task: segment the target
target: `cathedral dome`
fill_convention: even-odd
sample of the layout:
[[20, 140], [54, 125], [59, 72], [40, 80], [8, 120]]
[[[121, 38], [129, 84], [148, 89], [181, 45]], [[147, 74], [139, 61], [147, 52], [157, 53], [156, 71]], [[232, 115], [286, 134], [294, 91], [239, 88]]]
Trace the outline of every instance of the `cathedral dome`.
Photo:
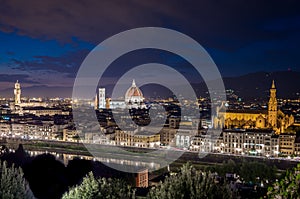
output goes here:
[[143, 101], [143, 95], [141, 91], [136, 85], [134, 79], [131, 86], [126, 92], [125, 97], [125, 102], [128, 103], [139, 103]]

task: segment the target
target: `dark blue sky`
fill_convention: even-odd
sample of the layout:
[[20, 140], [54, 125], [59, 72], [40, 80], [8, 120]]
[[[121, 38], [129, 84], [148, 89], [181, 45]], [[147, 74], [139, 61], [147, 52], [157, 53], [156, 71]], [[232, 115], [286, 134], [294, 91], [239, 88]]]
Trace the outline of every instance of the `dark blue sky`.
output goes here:
[[[296, 0], [292, 1], [284, 1], [280, 0], [264, 1], [259, 0], [249, 1], [231, 0], [179, 1], [175, 0], [165, 1], [117, 0], [99, 1], [79, 0], [67, 1], [63, 0], [27, 1], [12, 0], [8, 1], [0, 0], [0, 92], [11, 88], [18, 78], [23, 87], [35, 88], [38, 96], [47, 92], [46, 87], [61, 88], [68, 88], [72, 87], [75, 75], [82, 61], [91, 49], [108, 37], [125, 30], [138, 27], [155, 26], [174, 29], [190, 36], [200, 43], [209, 53], [217, 65], [223, 76], [234, 76], [259, 71], [282, 71], [291, 70], [300, 71], [300, 58], [298, 49], [300, 45], [300, 2]], [[176, 62], [175, 57], [159, 56], [156, 60], [166, 64]], [[129, 57], [122, 62], [116, 62], [118, 68], [132, 64]], [[183, 72], [188, 74], [189, 70], [179, 61], [176, 66]], [[155, 53], [148, 59], [145, 53], [141, 56], [146, 61], [153, 60]], [[114, 77], [114, 73], [112, 69], [109, 76]], [[57, 89], [59, 96], [63, 90]]]

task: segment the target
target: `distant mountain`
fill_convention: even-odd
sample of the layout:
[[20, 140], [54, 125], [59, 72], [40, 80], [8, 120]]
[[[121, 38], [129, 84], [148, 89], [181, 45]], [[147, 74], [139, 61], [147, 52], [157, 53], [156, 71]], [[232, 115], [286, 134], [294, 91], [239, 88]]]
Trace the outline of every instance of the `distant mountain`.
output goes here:
[[[245, 99], [252, 99], [254, 98], [267, 99], [269, 95], [269, 89], [274, 78], [277, 90], [277, 96], [280, 98], [299, 98], [300, 94], [300, 72], [292, 71], [279, 71], [277, 72], [257, 72], [244, 75], [236, 77], [227, 77], [223, 78], [224, 83], [226, 89], [232, 89], [236, 95]], [[64, 87], [54, 86], [56, 87], [41, 85], [43, 86], [23, 87], [22, 90], [22, 96], [29, 97], [37, 97], [41, 96], [50, 97], [72, 97], [72, 87]], [[146, 97], [168, 97], [172, 94], [168, 89], [158, 85], [146, 85], [141, 88]], [[202, 83], [192, 84], [193, 87], [198, 95], [205, 96], [208, 90], [205, 83], [203, 81]], [[0, 96], [13, 97], [13, 87], [8, 89], [2, 90], [0, 92]], [[110, 97], [113, 85], [108, 85], [106, 88], [107, 92], [107, 96]]]
[[[255, 99], [260, 99], [264, 100], [268, 99], [269, 95], [269, 90], [274, 79], [277, 90], [277, 96], [280, 98], [287, 98], [298, 99], [300, 96], [300, 72], [290, 71], [279, 71], [277, 72], [257, 72], [244, 75], [236, 77], [228, 77], [222, 78], [226, 89], [232, 89], [236, 95], [246, 100]], [[196, 92], [198, 96], [206, 96], [208, 90], [206, 85], [203, 81], [202, 83], [193, 83], [192, 85]], [[162, 92], [145, 87], [143, 90], [144, 93], [151, 95], [155, 94], [162, 97], [163, 93]]]
[[244, 75], [238, 77], [224, 78], [224, 82], [226, 89], [233, 89], [237, 95], [243, 98], [249, 99], [256, 98], [268, 98], [270, 87], [274, 79], [277, 90], [277, 96], [280, 98], [299, 98], [300, 90], [300, 72], [290, 71], [279, 71], [277, 72], [258, 72]]

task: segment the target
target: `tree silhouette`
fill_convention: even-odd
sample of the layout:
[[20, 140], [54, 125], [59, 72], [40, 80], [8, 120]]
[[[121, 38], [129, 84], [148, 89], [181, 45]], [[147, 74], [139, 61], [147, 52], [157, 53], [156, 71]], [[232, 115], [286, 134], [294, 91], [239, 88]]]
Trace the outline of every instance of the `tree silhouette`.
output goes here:
[[160, 183], [157, 187], [151, 189], [147, 197], [147, 198], [152, 199], [200, 199], [204, 198], [217, 199], [227, 198], [226, 199], [232, 198], [232, 194], [230, 190], [227, 185], [217, 184], [214, 181], [214, 177], [212, 173], [208, 172], [204, 172], [198, 171], [194, 168], [188, 164], [187, 164], [182, 167], [180, 172], [176, 175], [171, 176], [165, 179], [165, 181]]
[[8, 167], [6, 162], [1, 163], [0, 161], [1, 180], [0, 178], [0, 198], [7, 199], [33, 199], [34, 197], [30, 189], [28, 184], [24, 178], [22, 169], [20, 167], [16, 168], [14, 165], [10, 168]]
[[86, 160], [78, 158], [74, 158], [74, 159], [69, 161], [67, 167], [67, 171], [69, 182], [69, 186], [73, 186], [81, 182], [83, 177], [85, 177], [93, 168], [92, 162], [90, 160]]
[[24, 168], [25, 177], [26, 177], [35, 196], [40, 199], [52, 199], [61, 198], [62, 194], [68, 189], [68, 182], [66, 169], [63, 163], [55, 159], [54, 155], [46, 154], [41, 155], [37, 156], [33, 159], [31, 163], [27, 164]]
[[278, 182], [275, 182], [272, 187], [269, 187], [267, 195], [268, 195], [268, 198], [288, 199], [296, 199], [300, 198], [300, 164], [298, 164], [297, 167], [290, 171], [290, 170], [287, 171], [285, 177]]
[[65, 193], [62, 198], [63, 199], [97, 199], [101, 198], [112, 199], [126, 199], [135, 198], [134, 192], [131, 190], [130, 186], [129, 186], [121, 180], [115, 179], [110, 179], [102, 178], [96, 179], [93, 175], [91, 171], [85, 178], [84, 176], [83, 182], [79, 185], [70, 189], [69, 192]]
[[11, 151], [10, 153], [8, 148], [4, 146], [2, 146], [5, 151], [1, 157], [1, 159], [7, 162], [9, 166], [13, 164], [18, 167], [22, 167], [30, 158], [28, 154], [25, 151], [22, 144], [19, 144], [19, 146], [17, 150], [13, 153]]

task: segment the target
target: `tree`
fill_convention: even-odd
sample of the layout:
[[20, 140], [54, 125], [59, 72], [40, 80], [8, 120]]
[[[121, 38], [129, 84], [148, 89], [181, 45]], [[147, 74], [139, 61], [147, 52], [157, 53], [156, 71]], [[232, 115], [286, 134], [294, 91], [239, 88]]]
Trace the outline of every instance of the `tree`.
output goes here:
[[16, 168], [13, 164], [11, 168], [8, 167], [6, 162], [1, 163], [0, 161], [1, 180], [0, 178], [0, 198], [7, 199], [18, 199], [20, 198], [25, 199], [29, 199], [34, 198], [34, 197], [31, 191], [27, 182], [24, 178], [22, 169], [20, 167]]
[[85, 177], [93, 168], [92, 162], [89, 160], [82, 159], [78, 158], [75, 157], [74, 159], [69, 161], [66, 170], [67, 170], [69, 186], [74, 186], [81, 182], [83, 177]]
[[269, 187], [267, 195], [268, 195], [268, 198], [287, 199], [295, 199], [300, 198], [300, 164], [298, 164], [297, 167], [290, 171], [287, 171], [285, 177], [278, 182], [274, 183], [272, 187]]
[[96, 179], [93, 175], [91, 171], [87, 176], [83, 178], [83, 182], [79, 185], [70, 189], [67, 193], [64, 194], [62, 198], [65, 199], [96, 199], [100, 198], [107, 199], [126, 199], [135, 198], [135, 196], [134, 192], [131, 188], [130, 186], [126, 185], [123, 181], [116, 179], [110, 179], [102, 178]]
[[54, 155], [48, 154], [43, 154], [35, 157], [31, 162], [27, 164], [23, 167], [25, 175], [25, 177], [28, 181], [30, 185], [32, 191], [37, 198], [50, 199], [60, 199], [64, 192], [67, 191], [69, 185], [68, 182], [68, 178], [67, 171], [64, 164], [56, 159]]
[[239, 165], [235, 163], [236, 162], [230, 159], [226, 161], [223, 161], [222, 165], [217, 165], [215, 169], [216, 172], [221, 176], [225, 176], [226, 173], [237, 173], [239, 169]]
[[273, 181], [276, 176], [275, 174], [277, 169], [275, 166], [268, 166], [267, 164], [259, 162], [249, 162], [243, 161], [239, 169], [239, 174], [244, 181], [249, 182], [249, 181], [258, 183], [262, 181], [263, 180]]
[[217, 199], [225, 198], [227, 199], [232, 197], [231, 191], [227, 185], [217, 184], [215, 183], [213, 174], [209, 172], [198, 171], [194, 168], [188, 164], [187, 164], [182, 167], [180, 172], [176, 175], [171, 176], [165, 179], [165, 181], [160, 183], [157, 187], [151, 189], [147, 197], [150, 199], [184, 199], [186, 198], [193, 199], [212, 198], [210, 199], [219, 198]]
[[248, 182], [259, 183], [266, 180], [271, 181], [275, 180], [276, 176], [276, 170], [277, 170], [276, 166], [270, 166], [263, 162], [249, 161], [243, 160], [243, 161], [239, 163], [235, 163], [234, 161], [230, 159], [231, 160], [225, 161], [224, 160], [223, 164], [209, 167], [206, 168], [206, 171], [210, 171], [217, 172], [219, 176], [225, 176], [226, 173], [234, 173], [239, 175], [243, 181]]

